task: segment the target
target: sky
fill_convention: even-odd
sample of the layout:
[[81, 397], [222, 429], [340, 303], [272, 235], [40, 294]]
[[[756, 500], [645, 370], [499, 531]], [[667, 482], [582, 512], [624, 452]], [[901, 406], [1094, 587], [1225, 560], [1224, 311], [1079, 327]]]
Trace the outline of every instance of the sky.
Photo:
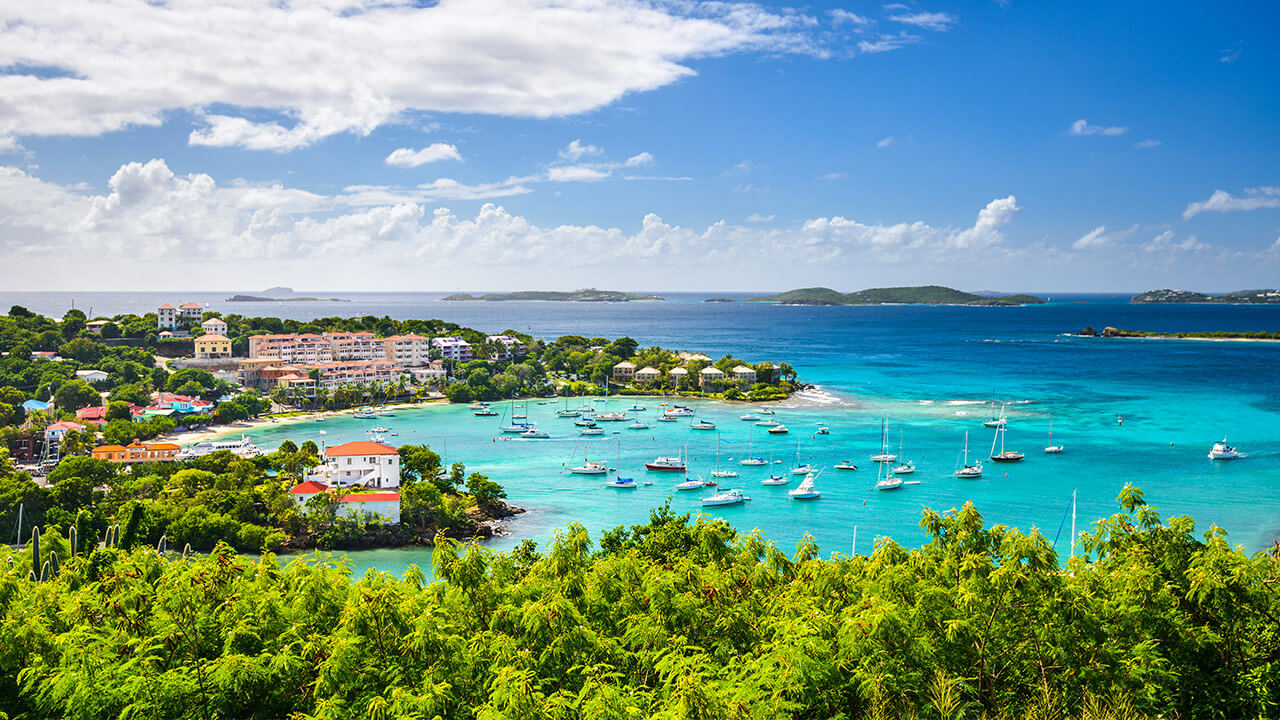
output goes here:
[[316, 290], [471, 290], [599, 288], [666, 291], [769, 291], [823, 284], [840, 290], [935, 283], [969, 290], [1123, 292], [1168, 287], [1213, 291], [1280, 286], [1280, 7], [1273, 2], [816, 2], [801, 4], [687, 0], [61, 0], [0, 5], [0, 285], [9, 290], [251, 290], [280, 285]]

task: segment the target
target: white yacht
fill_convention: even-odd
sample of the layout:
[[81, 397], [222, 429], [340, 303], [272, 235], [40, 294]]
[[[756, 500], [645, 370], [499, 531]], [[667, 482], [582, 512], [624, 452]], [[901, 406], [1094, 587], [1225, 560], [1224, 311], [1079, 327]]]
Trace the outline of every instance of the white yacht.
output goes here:
[[887, 448], [887, 418], [882, 418], [882, 440], [880, 452], [869, 457], [873, 462], [882, 463], [889, 463], [897, 461], [898, 456], [889, 452]]
[[765, 427], [773, 427], [779, 424], [777, 421], [770, 419], [765, 419], [755, 423], [756, 426]]
[[973, 464], [969, 464], [967, 455], [968, 443], [968, 432], [966, 431], [965, 436], [965, 440], [962, 452], [963, 459], [953, 474], [956, 478], [976, 478], [981, 477], [983, 468], [980, 461]]
[[890, 474], [878, 480], [875, 486], [875, 490], [892, 490], [900, 488], [903, 484], [903, 480], [899, 477], [890, 473]]
[[589, 436], [604, 435], [605, 431], [601, 428], [597, 427], [588, 427], [581, 430], [580, 435]]
[[647, 410], [646, 406], [642, 406], [637, 404], [633, 404], [630, 408], [626, 409], [630, 412], [643, 412]]
[[699, 420], [690, 424], [690, 428], [696, 430], [714, 430], [716, 427], [715, 423], [705, 420]]
[[1052, 420], [1049, 427], [1049, 433], [1048, 444], [1044, 449], [1045, 454], [1061, 454], [1064, 449], [1062, 445], [1054, 445], [1052, 438]]
[[353, 415], [357, 419], [376, 419], [377, 415], [371, 408], [365, 407], [357, 409]]
[[891, 475], [898, 475], [911, 474], [915, 472], [914, 461], [908, 461], [896, 466], [891, 469]]
[[[1006, 427], [1002, 426], [997, 429], [995, 439], [994, 437], [990, 457], [992, 461], [1005, 463], [1018, 462], [1024, 458], [1024, 454], [1020, 452], [1005, 449], [1004, 438], [1006, 431]], [[995, 449], [998, 440], [1001, 450], [997, 453]]]
[[632, 419], [624, 413], [603, 413], [595, 415], [595, 420], [598, 422], [624, 422]]
[[[1002, 405], [998, 416], [995, 416], [988, 420], [983, 422], [983, 426], [991, 428], [1004, 428], [1007, 424], [1007, 417], [1005, 411], [1005, 405]], [[994, 408], [994, 402], [992, 407]]]
[[790, 478], [784, 475], [769, 475], [771, 476], [761, 481], [761, 484], [765, 486], [781, 486], [789, 484]]
[[789, 429], [785, 425], [777, 424], [772, 427], [768, 428], [768, 434], [785, 434], [789, 433]]
[[684, 406], [676, 405], [664, 412], [664, 415], [675, 417], [689, 417], [695, 414], [691, 408]]
[[1246, 454], [1242, 453], [1236, 448], [1228, 444], [1224, 437], [1224, 440], [1214, 444], [1208, 454], [1208, 458], [1214, 460], [1231, 460], [1246, 457]]
[[834, 466], [836, 470], [858, 470], [857, 466], [848, 460], [843, 460]]
[[566, 410], [557, 411], [556, 416], [560, 418], [573, 418], [580, 417], [582, 411], [576, 410]]
[[674, 416], [663, 414], [654, 419], [658, 422], [677, 422], [678, 418]]
[[803, 480], [798, 487], [789, 491], [788, 494], [791, 499], [801, 500], [812, 499], [816, 499], [820, 497], [820, 492], [816, 490], [814, 482], [817, 474], [808, 474]]
[[688, 491], [701, 489], [704, 485], [702, 479], [686, 479], [685, 481], [676, 485], [674, 490], [681, 491]]
[[752, 413], [748, 413], [740, 416], [740, 420], [745, 421], [755, 422], [761, 420], [760, 416]]
[[584, 461], [583, 465], [570, 467], [569, 472], [573, 474], [588, 475], [600, 475], [607, 474], [609, 470], [607, 463], [599, 461]]
[[605, 482], [603, 486], [607, 487], [621, 489], [633, 489], [637, 487], [636, 481], [632, 478], [617, 477], [615, 479]]
[[724, 490], [714, 495], [702, 498], [701, 502], [703, 506], [717, 506], [738, 504], [750, 499], [741, 490], [733, 489], [728, 490]]
[[188, 460], [222, 450], [227, 450], [242, 458], [252, 458], [262, 455], [261, 450], [249, 440], [246, 435], [242, 435], [238, 440], [220, 441], [205, 441], [194, 444], [178, 452], [174, 458], [178, 460]]
[[641, 422], [637, 420], [627, 425], [628, 429], [636, 430], [649, 428], [648, 424]]
[[748, 457], [750, 458], [745, 458], [739, 462], [740, 465], [747, 466], [760, 466], [769, 465], [768, 461], [761, 457]]
[[582, 418], [574, 421], [574, 426], [585, 427], [595, 427], [597, 423], [594, 419], [588, 418]]
[[481, 408], [483, 409], [478, 409], [473, 412], [473, 416], [483, 417], [498, 416], [499, 413], [489, 408]]
[[546, 431], [540, 431], [535, 428], [531, 428], [520, 434], [520, 437], [526, 439], [550, 439], [551, 436]]

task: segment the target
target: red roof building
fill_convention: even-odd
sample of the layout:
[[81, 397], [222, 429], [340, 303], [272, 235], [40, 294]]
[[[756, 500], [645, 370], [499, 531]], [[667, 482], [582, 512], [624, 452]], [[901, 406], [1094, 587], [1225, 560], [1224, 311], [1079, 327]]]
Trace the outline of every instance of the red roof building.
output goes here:
[[294, 486], [290, 489], [290, 493], [298, 495], [307, 494], [314, 494], [327, 492], [328, 488], [325, 484], [315, 481], [305, 481]]
[[330, 457], [363, 456], [390, 455], [398, 455], [397, 448], [380, 443], [369, 441], [354, 441], [327, 448], [326, 455]]

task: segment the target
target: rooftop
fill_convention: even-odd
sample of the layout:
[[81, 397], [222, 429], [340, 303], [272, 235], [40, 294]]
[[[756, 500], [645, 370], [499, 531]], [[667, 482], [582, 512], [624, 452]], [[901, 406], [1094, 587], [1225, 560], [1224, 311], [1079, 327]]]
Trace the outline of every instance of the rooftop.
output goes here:
[[397, 455], [398, 451], [395, 447], [371, 441], [353, 441], [332, 447], [330, 447], [325, 451], [327, 456], [332, 457], [355, 456], [384, 455]]

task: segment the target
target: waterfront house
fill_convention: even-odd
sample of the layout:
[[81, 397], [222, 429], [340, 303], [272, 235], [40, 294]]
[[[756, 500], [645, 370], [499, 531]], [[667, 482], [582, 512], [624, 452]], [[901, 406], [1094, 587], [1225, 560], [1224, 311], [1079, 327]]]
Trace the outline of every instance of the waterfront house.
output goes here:
[[699, 376], [699, 386], [704, 391], [719, 389], [726, 377], [725, 373], [713, 366], [709, 366], [700, 371]]
[[678, 387], [680, 383], [684, 381], [689, 374], [687, 369], [681, 367], [676, 367], [668, 372], [674, 386]]
[[193, 302], [187, 302], [180, 306], [177, 313], [180, 320], [188, 322], [198, 322], [202, 316], [203, 312], [203, 308], [200, 304]]
[[358, 485], [376, 489], [398, 488], [400, 484], [400, 459], [396, 447], [370, 441], [353, 441], [328, 448], [324, 451], [326, 461], [308, 472], [306, 479], [330, 486], [348, 486]]
[[383, 339], [383, 357], [377, 359], [384, 359], [405, 367], [418, 367], [430, 364], [431, 339], [425, 336], [410, 333], [403, 335], [392, 335]]
[[107, 381], [109, 375], [107, 372], [95, 369], [87, 369], [83, 370], [77, 370], [75, 373], [76, 377], [91, 385], [95, 383]]
[[178, 445], [171, 443], [157, 443], [145, 444], [136, 440], [127, 446], [113, 445], [105, 445], [97, 447], [92, 450], [92, 457], [115, 463], [124, 463], [128, 464], [167, 461], [173, 460], [179, 449]]
[[228, 329], [226, 322], [219, 318], [210, 318], [200, 324], [205, 334], [210, 335], [227, 335]]
[[646, 384], [653, 383], [661, 379], [662, 372], [650, 366], [646, 366], [640, 370], [636, 371], [634, 375], [635, 382], [639, 384]]
[[622, 384], [630, 383], [634, 378], [636, 371], [636, 365], [628, 361], [623, 361], [613, 366], [612, 371], [612, 378], [614, 382]]
[[736, 383], [745, 388], [750, 388], [757, 380], [757, 375], [754, 369], [745, 365], [738, 365], [731, 370], [733, 378]]
[[[400, 523], [400, 494], [396, 492], [348, 492], [341, 494], [334, 494], [333, 498], [339, 505], [338, 511], [341, 515], [356, 516], [363, 512], [375, 513], [391, 523]], [[319, 494], [330, 492], [331, 487], [319, 481], [309, 480], [293, 486], [289, 491], [299, 506], [305, 506], [309, 499]]]
[[223, 359], [232, 357], [232, 340], [220, 334], [206, 334], [195, 339], [194, 343], [196, 359]]

